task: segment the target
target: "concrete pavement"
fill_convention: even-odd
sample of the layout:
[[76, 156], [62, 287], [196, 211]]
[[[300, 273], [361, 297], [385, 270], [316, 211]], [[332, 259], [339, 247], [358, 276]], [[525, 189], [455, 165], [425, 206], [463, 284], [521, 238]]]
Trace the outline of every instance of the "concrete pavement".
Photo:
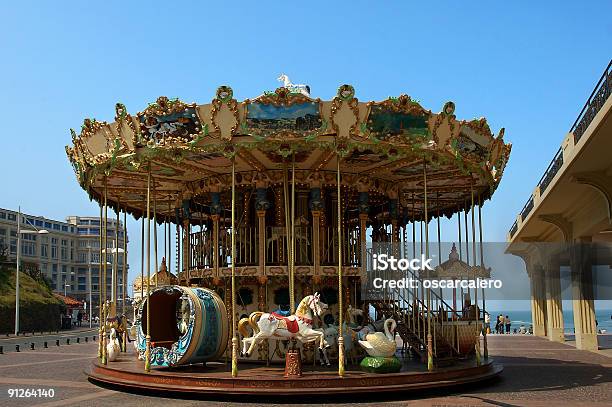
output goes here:
[[[434, 390], [423, 393], [398, 394], [392, 399], [383, 401], [375, 394], [355, 400], [347, 397], [331, 400], [333, 405], [350, 405], [359, 404], [364, 406], [397, 405], [480, 406], [487, 405], [505, 406], [584, 405], [607, 406], [612, 404], [612, 360], [605, 355], [577, 350], [569, 345], [554, 343], [547, 340], [530, 336], [511, 336], [490, 337], [490, 355], [505, 366], [501, 378], [489, 383], [443, 391]], [[201, 401], [160, 398], [117, 392], [90, 384], [83, 373], [96, 353], [97, 343], [65, 345], [48, 349], [0, 355], [0, 405], [15, 406], [41, 405], [46, 406], [142, 406], [185, 406], [205, 404]], [[54, 398], [8, 398], [8, 390], [17, 388], [54, 389]], [[206, 405], [218, 405], [226, 407], [245, 405], [253, 406], [262, 404], [261, 400], [245, 400], [244, 404], [233, 399], [229, 401], [206, 401]], [[315, 400], [294, 400], [315, 404], [324, 403], [325, 399]], [[262, 401], [272, 406], [281, 404], [268, 399]]]

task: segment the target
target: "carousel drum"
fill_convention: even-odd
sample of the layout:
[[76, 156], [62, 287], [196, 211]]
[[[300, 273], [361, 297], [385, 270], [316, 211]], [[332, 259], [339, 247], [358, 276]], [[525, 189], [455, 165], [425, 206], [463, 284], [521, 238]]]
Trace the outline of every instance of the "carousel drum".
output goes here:
[[[150, 294], [150, 307], [151, 365], [156, 366], [176, 366], [216, 360], [225, 352], [229, 336], [229, 327], [226, 308], [221, 298], [214, 291], [204, 288], [176, 286], [164, 286], [152, 290]], [[140, 359], [144, 359], [146, 347], [147, 313], [147, 299], [140, 304], [136, 323], [138, 327], [137, 347]]]

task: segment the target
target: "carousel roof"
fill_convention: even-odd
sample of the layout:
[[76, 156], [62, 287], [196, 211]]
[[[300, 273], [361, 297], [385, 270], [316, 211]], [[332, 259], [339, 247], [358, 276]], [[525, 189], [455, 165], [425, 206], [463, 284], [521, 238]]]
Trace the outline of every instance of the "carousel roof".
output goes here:
[[235, 159], [237, 187], [278, 185], [283, 182], [286, 165], [295, 160], [297, 186], [316, 186], [335, 185], [336, 157], [341, 159], [342, 185], [347, 194], [369, 191], [374, 202], [378, 199], [397, 198], [411, 220], [424, 219], [424, 177], [426, 173], [429, 214], [451, 215], [462, 208], [469, 208], [472, 195], [483, 201], [489, 198], [499, 183], [511, 149], [503, 140], [503, 128], [495, 138], [485, 119], [456, 120], [454, 102], [447, 102], [439, 113], [432, 113], [405, 94], [378, 102], [359, 102], [351, 85], [342, 85], [333, 100], [323, 101], [283, 87], [250, 100], [236, 101], [230, 87], [221, 86], [210, 103], [200, 105], [162, 97], [142, 111], [131, 116], [123, 104], [117, 102], [115, 120], [111, 123], [86, 118], [78, 136], [72, 129], [73, 145], [65, 147], [80, 184], [94, 200], [101, 201], [106, 184], [109, 206], [118, 205], [139, 218], [146, 209], [147, 173], [151, 171], [153, 195], [156, 199], [158, 218], [172, 221], [175, 209], [185, 199], [209, 200], [209, 193], [227, 191], [231, 185], [232, 160]]

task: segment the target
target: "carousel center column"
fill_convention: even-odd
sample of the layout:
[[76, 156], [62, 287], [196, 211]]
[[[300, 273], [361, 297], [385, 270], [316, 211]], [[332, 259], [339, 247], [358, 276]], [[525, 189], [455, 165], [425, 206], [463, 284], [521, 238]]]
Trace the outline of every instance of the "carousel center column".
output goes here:
[[[263, 310], [267, 309], [267, 279], [265, 268], [266, 241], [265, 237], [266, 225], [265, 219], [266, 215], [266, 211], [270, 208], [271, 204], [267, 199], [267, 189], [265, 185], [257, 183], [255, 206], [258, 220], [258, 280], [258, 310]], [[269, 349], [268, 346], [268, 341], [262, 341], [258, 346], [258, 356], [259, 360], [268, 360]]]
[[213, 222], [212, 244], [213, 250], [213, 272], [214, 276], [219, 277], [219, 228], [220, 214], [222, 210], [220, 199], [220, 193], [217, 191], [213, 191], [211, 194], [211, 218]]
[[324, 208], [322, 199], [321, 198], [321, 190], [320, 185], [317, 183], [311, 186], [309, 203], [309, 207], [311, 211], [312, 219], [312, 241], [313, 275], [320, 275], [320, 265], [321, 261], [320, 254], [320, 237], [321, 215]]
[[[186, 276], [187, 287], [188, 285], [189, 287], [191, 278], [190, 273], [190, 246], [189, 242], [190, 226], [190, 200], [185, 198], [182, 202], [183, 212], [183, 243], [182, 241], [183, 251], [182, 255], [183, 259], [183, 276]], [[156, 227], [158, 225], [153, 225]]]

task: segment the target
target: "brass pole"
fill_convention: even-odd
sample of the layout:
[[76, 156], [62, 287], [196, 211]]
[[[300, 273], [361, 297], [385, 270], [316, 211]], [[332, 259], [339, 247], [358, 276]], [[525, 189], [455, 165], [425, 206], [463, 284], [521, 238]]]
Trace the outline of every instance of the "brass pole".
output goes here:
[[126, 281], [127, 277], [127, 212], [128, 211], [124, 210], [123, 246], [123, 257], [122, 280], [122, 314], [125, 315], [126, 291], [127, 285]]
[[[431, 288], [428, 288], [426, 293], [427, 295], [427, 319], [428, 317], [427, 326], [428, 333], [427, 336], [427, 353], [428, 357], [427, 364], [428, 370], [431, 371], [434, 369], [433, 360], [433, 355], [431, 325]], [[428, 211], [427, 188], [426, 163], [424, 160], [423, 164], [424, 188], [424, 205], [425, 227], [425, 239], [426, 243], [425, 248], [426, 251], [425, 256], [428, 260], [429, 256], [429, 247], [428, 224]]]
[[100, 212], [99, 223], [100, 227], [99, 232], [99, 250], [98, 273], [98, 281], [99, 303], [99, 326], [98, 330], [99, 336], [98, 357], [102, 362], [103, 348], [103, 319], [104, 315], [103, 308], [104, 303], [103, 290], [103, 275], [102, 270], [103, 246], [102, 248], [103, 240], [102, 228], [103, 222], [103, 205], [101, 199], [100, 206]]
[[171, 234], [171, 215], [172, 217], [171, 204], [170, 200], [169, 198], [168, 205], [168, 210], [167, 227], [168, 225], [167, 234], [168, 248], [168, 252], [166, 260], [167, 264], [167, 268], [168, 272], [171, 272], [172, 268], [171, 267], [171, 247], [172, 243]]
[[159, 270], [158, 265], [158, 246], [157, 231], [158, 227], [157, 220], [156, 197], [155, 181], [153, 178], [153, 222], [154, 230], [153, 228], [154, 236], [154, 250], [155, 262], [154, 260], [155, 268], [155, 276], [156, 280], [155, 283], [156, 289], [158, 286], [158, 274]]
[[[475, 325], [476, 333], [477, 337], [475, 353], [476, 357], [476, 361], [477, 365], [481, 365], [480, 344], [480, 333], [479, 320], [478, 297], [478, 286], [474, 289]], [[474, 280], [476, 280], [476, 241], [475, 230], [474, 197], [474, 193], [473, 186], [471, 186], [471, 210], [472, 232], [472, 242], [474, 270]]]
[[103, 326], [102, 331], [102, 337], [100, 338], [102, 342], [102, 364], [107, 365], [107, 360], [106, 347], [107, 343], [106, 336], [106, 316], [108, 312], [107, 295], [107, 251], [108, 245], [107, 236], [108, 232], [107, 230], [108, 212], [107, 179], [105, 176], [104, 181], [104, 201], [103, 240], [104, 252], [103, 275], [103, 279], [102, 283], [103, 289], [104, 302], [103, 306], [104, 310], [103, 317], [100, 322]]
[[466, 262], [469, 266], [470, 262], [469, 250], [469, 246], [468, 229], [469, 231], [468, 222], [468, 217], [467, 212], [468, 214], [467, 204], [465, 204], [464, 211], [464, 217], [465, 233], [466, 253]]
[[458, 230], [459, 250], [459, 260], [462, 260], [462, 241], [461, 222], [461, 212], [459, 206], [458, 209], [457, 215], [458, 225]]
[[[480, 258], [481, 268], [485, 271], [484, 260], [483, 246], [482, 231], [482, 223], [481, 210], [482, 204], [481, 197], [479, 194], [478, 203], [478, 214], [479, 232], [480, 254]], [[488, 359], [488, 351], [487, 332], [486, 327], [483, 330], [484, 359]], [[482, 288], [483, 317], [484, 318], [486, 311], [485, 292], [485, 288]]]
[[140, 300], [141, 304], [144, 299], [144, 253], [145, 231], [145, 214], [142, 214], [141, 229], [141, 276], [140, 274], [141, 282], [141, 292]]
[[283, 189], [284, 205], [285, 223], [286, 245], [285, 245], [287, 256], [287, 266], [289, 285], [290, 312], [292, 313], [295, 311], [294, 292], [292, 283], [291, 272], [291, 265], [292, 261], [291, 256], [291, 234], [290, 219], [289, 206], [288, 183], [288, 177], [287, 172], [288, 170], [286, 162], [283, 165]]
[[291, 313], [295, 312], [295, 152], [292, 155], [292, 179], [291, 202], [291, 243], [290, 258], [291, 262], [290, 267], [290, 284], [291, 286], [290, 291]]
[[147, 322], [146, 327], [146, 339], [145, 362], [145, 372], [150, 372], [151, 366], [151, 347], [150, 324], [150, 281], [151, 277], [150, 266], [150, 224], [151, 178], [151, 169], [149, 164], [147, 179], [147, 202], [146, 207], [147, 227], [146, 238], [147, 254], [146, 258], [147, 266], [147, 278], [146, 282], [147, 286], [146, 295], [147, 293], [146, 302], [146, 317]]
[[232, 232], [231, 239], [232, 251], [231, 274], [231, 299], [232, 303], [231, 307], [232, 313], [231, 317], [232, 329], [232, 377], [237, 377], [238, 373], [238, 339], [236, 331], [236, 322], [235, 318], [236, 312], [236, 296], [235, 273], [236, 247], [235, 236], [236, 235], [235, 228], [235, 157], [232, 157], [232, 196], [231, 219], [231, 228]]
[[338, 353], [339, 357], [338, 364], [338, 372], [339, 376], [343, 377], [345, 373], [344, 358], [343, 318], [343, 300], [342, 277], [342, 232], [341, 227], [342, 223], [341, 208], [341, 185], [340, 162], [340, 154], [338, 150], [337, 159], [337, 223], [338, 245], [338, 296], [339, 318], [339, 329], [338, 343], [339, 349]]
[[118, 265], [119, 243], [119, 233], [120, 211], [120, 206], [118, 200], [115, 209], [116, 214], [115, 235], [114, 247], [111, 252], [113, 255], [113, 259], [112, 282], [113, 285], [112, 290], [113, 296], [112, 300], [115, 313], [116, 317], [118, 307], [117, 305], [119, 297], [118, 294]]

